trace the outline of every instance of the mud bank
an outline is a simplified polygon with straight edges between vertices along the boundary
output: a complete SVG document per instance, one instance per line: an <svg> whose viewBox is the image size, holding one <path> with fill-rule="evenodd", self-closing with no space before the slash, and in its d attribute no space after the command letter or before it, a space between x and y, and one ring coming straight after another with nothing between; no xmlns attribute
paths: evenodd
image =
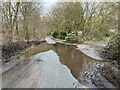
<svg viewBox="0 0 120 90"><path fill-rule="evenodd" d="M100 53L99 55L100 51L106 46L100 45L83 45L85 44L82 45L78 44L77 47L78 51L79 50L86 55L93 58L97 60L103 60L103 59L100 55Z"/></svg>
<svg viewBox="0 0 120 90"><path fill-rule="evenodd" d="M92 67L81 75L79 80L82 84L83 82L87 85L85 86L90 86L90 84L93 84L95 87L100 88L120 88L119 84L120 86L120 79L119 74L120 76L120 70L119 70L116 68L112 66L110 66L110 65L105 63L104 65L96 65Z"/></svg>
<svg viewBox="0 0 120 90"><path fill-rule="evenodd" d="M30 41L28 44L26 41L14 42L10 44L4 45L2 45L2 63L5 63L9 61L15 57L13 56L17 55L15 54L21 52L29 48L33 45L37 45L43 42L45 42L45 40L41 39L43 40L37 41Z"/></svg>

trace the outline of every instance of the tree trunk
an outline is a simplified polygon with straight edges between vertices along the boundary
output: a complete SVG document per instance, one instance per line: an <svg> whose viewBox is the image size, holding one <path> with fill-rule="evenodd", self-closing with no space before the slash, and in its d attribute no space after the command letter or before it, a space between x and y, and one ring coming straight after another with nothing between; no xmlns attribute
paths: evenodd
<svg viewBox="0 0 120 90"><path fill-rule="evenodd" d="M11 44L12 42L13 37L12 33L13 35L12 28L13 30L12 23L12 17L11 6L11 2L9 2L8 11L9 9L9 23L8 24L9 28L8 26L9 31L8 35L9 33L9 42L7 42Z"/></svg>
<svg viewBox="0 0 120 90"><path fill-rule="evenodd" d="M36 38L36 31L34 27L34 38Z"/></svg>
<svg viewBox="0 0 120 90"><path fill-rule="evenodd" d="M16 27L15 25L16 29L17 39L18 42L19 40L19 35L18 26L18 22L16 20Z"/></svg>
<svg viewBox="0 0 120 90"><path fill-rule="evenodd" d="M25 8L24 15L24 24L25 36L25 41L26 39L28 44L29 42L29 36L27 23L27 15L26 17L27 13L27 9L25 5L24 10Z"/></svg>

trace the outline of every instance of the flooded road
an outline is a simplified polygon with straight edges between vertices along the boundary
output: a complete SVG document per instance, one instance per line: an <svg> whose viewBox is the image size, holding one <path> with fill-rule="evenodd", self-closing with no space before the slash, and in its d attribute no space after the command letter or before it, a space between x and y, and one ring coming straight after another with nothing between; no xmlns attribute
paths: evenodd
<svg viewBox="0 0 120 90"><path fill-rule="evenodd" d="M96 64L101 62L99 61L98 61L87 56L81 52L76 49L75 50L75 46L70 46L62 44L50 45L46 43L41 43L40 45L36 46L31 49L27 51L23 54L22 58L27 58L31 57L31 56L41 52L45 52L46 51L51 50L55 51L58 55L61 63L67 66L71 71L71 72L76 79L78 79L80 75L81 74L87 69L91 66L95 65Z"/></svg>
<svg viewBox="0 0 120 90"><path fill-rule="evenodd" d="M86 56L75 48L75 46L70 46L62 44L50 45L49 45L46 43L41 43L40 45L32 47L31 49L25 51L21 57L19 58L23 58L21 64L10 70L2 75L2 87L5 88L77 88L75 87L80 88L87 87L82 84L82 83L80 84L78 80L79 80L80 75L87 69L91 66L101 62Z"/></svg>

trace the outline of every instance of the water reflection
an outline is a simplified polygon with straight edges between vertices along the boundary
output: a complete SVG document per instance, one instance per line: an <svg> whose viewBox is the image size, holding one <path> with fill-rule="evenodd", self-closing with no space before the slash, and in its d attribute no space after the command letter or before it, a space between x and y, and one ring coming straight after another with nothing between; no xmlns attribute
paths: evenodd
<svg viewBox="0 0 120 90"><path fill-rule="evenodd" d="M72 73L75 77L76 78L78 78L80 74L84 71L90 67L88 66L91 66L97 63L101 63L100 62L93 59L84 55L84 54L77 50L72 46L64 45L63 44L49 45L47 43L43 43L25 52L22 57L25 58L29 58L29 57L38 53L43 52L50 50L54 50L58 55L62 64L64 64L70 69Z"/></svg>

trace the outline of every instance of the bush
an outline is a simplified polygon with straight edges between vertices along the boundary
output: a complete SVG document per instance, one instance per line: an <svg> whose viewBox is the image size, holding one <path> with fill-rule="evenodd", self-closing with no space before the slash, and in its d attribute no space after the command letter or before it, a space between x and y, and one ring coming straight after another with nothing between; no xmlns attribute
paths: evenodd
<svg viewBox="0 0 120 90"><path fill-rule="evenodd" d="M75 34L70 33L66 36L65 40L68 41L69 41L75 38Z"/></svg>
<svg viewBox="0 0 120 90"><path fill-rule="evenodd" d="M112 59L117 61L120 62L120 34L117 34L113 37L112 37L108 43L108 44L102 51L101 56L106 59Z"/></svg>
<svg viewBox="0 0 120 90"><path fill-rule="evenodd" d="M60 32L61 35L66 36L67 36L66 32Z"/></svg>
<svg viewBox="0 0 120 90"><path fill-rule="evenodd" d="M107 33L106 32L105 37L110 37L110 35L111 34Z"/></svg>
<svg viewBox="0 0 120 90"><path fill-rule="evenodd" d="M58 38L56 37L60 34L56 31L51 35L55 38Z"/></svg>
<svg viewBox="0 0 120 90"><path fill-rule="evenodd" d="M57 37L59 39L65 39L66 36L64 35L59 34Z"/></svg>
<svg viewBox="0 0 120 90"><path fill-rule="evenodd" d="M55 38L61 39L65 39L66 35L67 36L66 32L59 32L55 31L52 36Z"/></svg>

